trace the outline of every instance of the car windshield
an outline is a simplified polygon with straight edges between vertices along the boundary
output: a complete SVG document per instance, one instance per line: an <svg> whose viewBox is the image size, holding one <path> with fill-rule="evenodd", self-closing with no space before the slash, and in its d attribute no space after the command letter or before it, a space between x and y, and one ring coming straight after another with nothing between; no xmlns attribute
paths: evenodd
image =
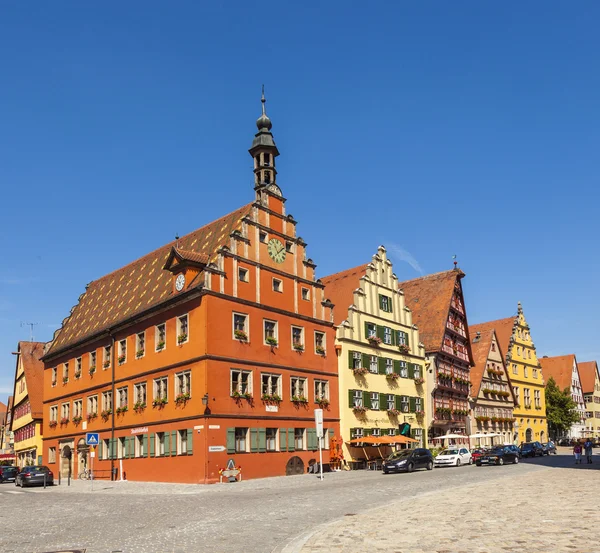
<svg viewBox="0 0 600 553"><path fill-rule="evenodd" d="M30 467L25 467L24 470L35 473L44 472L47 470L46 467L40 466L34 466Z"/></svg>
<svg viewBox="0 0 600 553"><path fill-rule="evenodd" d="M402 450L392 453L388 458L388 460L395 460L408 457L411 455L412 451L410 450Z"/></svg>
<svg viewBox="0 0 600 553"><path fill-rule="evenodd" d="M495 448L489 453L492 454L500 454L504 453L504 449L502 448Z"/></svg>
<svg viewBox="0 0 600 553"><path fill-rule="evenodd" d="M522 447L522 449L531 449L533 448L533 444L523 444Z"/></svg>
<svg viewBox="0 0 600 553"><path fill-rule="evenodd" d="M8 468L4 468L1 470L2 474L6 474L15 473L17 472L17 469L13 467L6 467Z"/></svg>
<svg viewBox="0 0 600 553"><path fill-rule="evenodd" d="M444 450L439 454L442 455L456 455L460 452L456 449L446 449L448 450Z"/></svg>

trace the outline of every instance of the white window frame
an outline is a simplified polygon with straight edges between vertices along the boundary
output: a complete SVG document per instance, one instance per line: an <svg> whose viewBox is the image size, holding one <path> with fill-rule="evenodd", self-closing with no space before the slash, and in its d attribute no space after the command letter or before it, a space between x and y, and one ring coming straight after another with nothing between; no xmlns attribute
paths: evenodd
<svg viewBox="0 0 600 553"><path fill-rule="evenodd" d="M98 414L98 394L94 394L96 395L88 396L87 401L87 414L90 415L94 414Z"/></svg>
<svg viewBox="0 0 600 553"><path fill-rule="evenodd" d="M371 409L375 410L379 410L380 402L380 394L377 392L370 392L371 408Z"/></svg>
<svg viewBox="0 0 600 553"><path fill-rule="evenodd" d="M147 453L144 449L144 438L145 434L139 434L135 436L134 447L134 458L146 457Z"/></svg>
<svg viewBox="0 0 600 553"><path fill-rule="evenodd" d="M300 342L297 344L303 347L301 348L305 348L304 328L299 326L293 325L291 327L291 348L293 349L296 344L294 341L294 330L299 330L300 332Z"/></svg>
<svg viewBox="0 0 600 553"><path fill-rule="evenodd" d="M174 375L175 393L176 397L181 395L188 394L191 398L191 384L192 374L190 368L179 372Z"/></svg>
<svg viewBox="0 0 600 553"><path fill-rule="evenodd" d="M375 355L369 355L369 372L373 374L377 374L378 372L378 357Z"/></svg>
<svg viewBox="0 0 600 553"><path fill-rule="evenodd" d="M295 376L291 376L290 381L290 397L301 397L308 398L307 390L308 388L308 379L304 377Z"/></svg>
<svg viewBox="0 0 600 553"><path fill-rule="evenodd" d="M145 356L146 342L146 333L147 332L143 331L141 332L136 334L136 358L141 358ZM138 355L138 354L140 351L144 352L140 355Z"/></svg>
<svg viewBox="0 0 600 553"><path fill-rule="evenodd" d="M283 293L283 287L284 285L283 280L275 277L272 277L272 290L275 292L279 293Z"/></svg>
<svg viewBox="0 0 600 553"><path fill-rule="evenodd" d="M362 368L362 354L361 352L353 351L353 369L360 368Z"/></svg>
<svg viewBox="0 0 600 553"><path fill-rule="evenodd" d="M244 453L249 451L249 440L248 438L249 428L245 427L235 427L234 436L234 447L236 453ZM243 441L243 447L238 447L238 443L240 446ZM240 436L243 434L243 437Z"/></svg>
<svg viewBox="0 0 600 553"><path fill-rule="evenodd" d="M118 403L117 407L119 408L128 407L129 394L128 391L128 386L122 386L116 390L118 399Z"/></svg>
<svg viewBox="0 0 600 553"><path fill-rule="evenodd" d="M393 359L389 358L387 358L385 359L386 363L386 368L385 366L386 375L394 374L393 373Z"/></svg>
<svg viewBox="0 0 600 553"><path fill-rule="evenodd" d="M54 422L58 421L58 405L54 405L50 407L50 409L49 414L51 423L52 422Z"/></svg>
<svg viewBox="0 0 600 553"><path fill-rule="evenodd" d="M321 379L314 379L314 394L315 398L329 400L329 381Z"/></svg>
<svg viewBox="0 0 600 553"><path fill-rule="evenodd" d="M385 327L384 325L384 334L383 343L387 345L391 345L393 342L393 334L392 336L393 330L389 327Z"/></svg>
<svg viewBox="0 0 600 553"><path fill-rule="evenodd" d="M322 336L322 344L321 346L326 353L327 348L326 343L326 333L321 331L314 331L314 346L315 352L316 354L316 349L319 345L317 342L317 336L320 335Z"/></svg>
<svg viewBox="0 0 600 553"><path fill-rule="evenodd" d="M232 312L232 339L238 340L235 336L235 330L239 330L243 331L246 335L248 341L250 341L250 335L249 314L238 312ZM242 329L236 329L236 317L243 317L244 324Z"/></svg>
<svg viewBox="0 0 600 553"><path fill-rule="evenodd" d="M134 389L134 404L143 403L147 405L147 382L138 382L133 385ZM142 399L141 394L144 394Z"/></svg>
<svg viewBox="0 0 600 553"><path fill-rule="evenodd" d="M106 370L111 367L112 361L112 347L110 344L103 347L103 361L102 366L103 370Z"/></svg>
<svg viewBox="0 0 600 553"><path fill-rule="evenodd" d="M166 322L155 325L155 352L164 351L167 347L167 335ZM159 349L159 345L162 341L163 347Z"/></svg>
<svg viewBox="0 0 600 553"><path fill-rule="evenodd" d="M102 411L112 410L114 406L113 398L112 395L112 391L109 390L107 391L102 392Z"/></svg>
<svg viewBox="0 0 600 553"><path fill-rule="evenodd" d="M169 397L168 396L168 376L161 376L153 379L153 400L161 399L165 399L168 401ZM164 389L163 385L164 383Z"/></svg>
<svg viewBox="0 0 600 553"><path fill-rule="evenodd" d="M70 363L66 362L64 363L63 364L63 382L66 377L68 383L69 377L69 364Z"/></svg>
<svg viewBox="0 0 600 553"><path fill-rule="evenodd" d="M387 405L387 409L390 410L395 409L395 396L392 394L387 394L387 399L386 401Z"/></svg>
<svg viewBox="0 0 600 553"><path fill-rule="evenodd" d="M301 299L305 301L310 301L310 288L302 287L301 290Z"/></svg>
<svg viewBox="0 0 600 553"><path fill-rule="evenodd" d="M81 378L82 374L82 357L78 357L75 361L75 370L74 375L76 379L77 379ZM80 374L79 375L79 376L76 375Z"/></svg>
<svg viewBox="0 0 600 553"><path fill-rule="evenodd" d="M177 345L182 345L189 342L190 327L189 322L189 314L185 313L176 317L176 337ZM185 333L185 338L181 342L180 339Z"/></svg>
<svg viewBox="0 0 600 553"><path fill-rule="evenodd" d="M305 449L305 428L294 428L294 442L295 450L301 451Z"/></svg>
<svg viewBox="0 0 600 553"><path fill-rule="evenodd" d="M282 398L282 374L273 373L261 372L261 387L260 391L261 395L277 395Z"/></svg>
<svg viewBox="0 0 600 553"><path fill-rule="evenodd" d="M249 370L234 368L230 368L230 394L232 395L236 392L241 395L247 394L252 394L252 379L253 371ZM244 390L244 380L246 380L245 384L246 388ZM234 378L235 375L238 375L238 378ZM243 377L246 376L246 379Z"/></svg>
<svg viewBox="0 0 600 553"><path fill-rule="evenodd" d="M70 402L64 402L62 403L61 404L61 419L70 419Z"/></svg>
<svg viewBox="0 0 600 553"><path fill-rule="evenodd" d="M127 361L127 340L126 338L118 341L118 362L120 365L126 363ZM124 356L124 360L123 361L119 361L119 359Z"/></svg>
<svg viewBox="0 0 600 553"><path fill-rule="evenodd" d="M265 435L266 439L265 442L265 446L266 452L275 452L279 450L278 445L279 439L279 435L278 428L274 427L267 427L265 430ZM274 436L270 438L269 435L269 431L274 431ZM272 442L272 447L269 446L270 439Z"/></svg>
<svg viewBox="0 0 600 553"><path fill-rule="evenodd" d="M242 267L238 266L238 279L240 282L244 282L248 283L249 281L249 269L245 267Z"/></svg>
<svg viewBox="0 0 600 553"><path fill-rule="evenodd" d="M274 338L277 342L279 345L278 328L278 322L270 319L263 319L263 341L264 345L269 345L266 340L267 340L267 329L266 327L267 323L273 323L274 325Z"/></svg>
<svg viewBox="0 0 600 553"><path fill-rule="evenodd" d="M408 366L406 362L404 361L400 361L400 376L404 378L408 378Z"/></svg>
<svg viewBox="0 0 600 553"><path fill-rule="evenodd" d="M83 402L81 398L80 399L74 400L73 403L73 417L82 417L83 415Z"/></svg>
<svg viewBox="0 0 600 553"><path fill-rule="evenodd" d="M406 413L410 412L410 398L407 396L401 396L401 400L400 402L401 408L401 412Z"/></svg>
<svg viewBox="0 0 600 553"><path fill-rule="evenodd" d="M51 382L52 387L55 387L57 384L57 367L54 367L50 370L52 371L51 374L52 381Z"/></svg>
<svg viewBox="0 0 600 553"><path fill-rule="evenodd" d="M177 455L187 455L188 446L187 443L188 436L187 435L187 429L177 430L176 440L177 438Z"/></svg>
<svg viewBox="0 0 600 553"><path fill-rule="evenodd" d="M367 334L366 339L377 336L377 325L373 323L367 323Z"/></svg>
<svg viewBox="0 0 600 553"><path fill-rule="evenodd" d="M353 402L351 406L349 407L363 407L364 405L363 394L362 390L353 390Z"/></svg>
<svg viewBox="0 0 600 553"><path fill-rule="evenodd" d="M391 298L383 294L379 294L379 295L381 299L381 310L387 313L391 312Z"/></svg>
<svg viewBox="0 0 600 553"><path fill-rule="evenodd" d="M93 352L89 352L89 366L90 370L93 366L97 371L97 355L96 351L91 351Z"/></svg>

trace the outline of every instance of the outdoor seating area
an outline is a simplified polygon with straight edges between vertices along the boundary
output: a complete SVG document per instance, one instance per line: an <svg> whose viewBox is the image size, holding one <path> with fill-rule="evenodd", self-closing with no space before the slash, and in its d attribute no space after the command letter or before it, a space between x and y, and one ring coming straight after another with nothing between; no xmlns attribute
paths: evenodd
<svg viewBox="0 0 600 553"><path fill-rule="evenodd" d="M358 450L356 455L360 455L360 449L365 457L361 458L356 457L347 463L351 470L381 470L383 465L383 461L395 450L403 446L407 447L411 444L418 443L418 440L405 436L400 435L398 436L367 436L347 441L347 445Z"/></svg>

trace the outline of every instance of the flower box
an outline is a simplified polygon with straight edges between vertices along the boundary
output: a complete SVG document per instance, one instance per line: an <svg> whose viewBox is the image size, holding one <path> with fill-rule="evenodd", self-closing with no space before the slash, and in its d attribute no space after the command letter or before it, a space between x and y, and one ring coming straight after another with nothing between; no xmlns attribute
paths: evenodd
<svg viewBox="0 0 600 553"><path fill-rule="evenodd" d="M360 367L356 368L352 368L351 370L353 371L354 375L363 375L368 373L369 372L367 368L363 367Z"/></svg>
<svg viewBox="0 0 600 553"><path fill-rule="evenodd" d="M422 385L424 382L424 378L420 377L414 379L414 383L417 385Z"/></svg>
<svg viewBox="0 0 600 553"><path fill-rule="evenodd" d="M118 357L118 360L119 364L123 364L126 360L126 355L123 354Z"/></svg>
<svg viewBox="0 0 600 553"><path fill-rule="evenodd" d="M176 396L175 401L176 405L184 404L185 405L190 398L190 394L188 393L183 393L185 394L180 394Z"/></svg>
<svg viewBox="0 0 600 553"><path fill-rule="evenodd" d="M276 347L278 344L278 340L275 338L271 337L267 337L265 340L266 344L272 347Z"/></svg>
<svg viewBox="0 0 600 553"><path fill-rule="evenodd" d="M330 401L329 400L325 398L321 398L315 397L315 403L321 407L319 408L326 408L330 405Z"/></svg>
<svg viewBox="0 0 600 553"><path fill-rule="evenodd" d="M368 341L371 345L375 346L379 346L382 342L382 339L376 336L370 336L369 338L368 336Z"/></svg>
<svg viewBox="0 0 600 553"><path fill-rule="evenodd" d="M486 416L476 416L475 419L478 422L486 422L490 421L490 417Z"/></svg>
<svg viewBox="0 0 600 553"><path fill-rule="evenodd" d="M108 360L103 362L103 368L105 368L105 369L110 367L110 361Z"/></svg>
<svg viewBox="0 0 600 553"><path fill-rule="evenodd" d="M55 428L57 425L58 424L56 420L53 420L49 422L49 427L51 428Z"/></svg>
<svg viewBox="0 0 600 553"><path fill-rule="evenodd" d="M56 380L53 380L51 384L53 385L51 386L56 386L57 382Z"/></svg>
<svg viewBox="0 0 600 553"><path fill-rule="evenodd" d="M146 403L144 402L136 402L133 407L133 410L137 413L139 413L143 411L146 407Z"/></svg>
<svg viewBox="0 0 600 553"><path fill-rule="evenodd" d="M274 403L279 404L282 400L282 398L277 394L263 394L261 397L262 401L269 404Z"/></svg>
<svg viewBox="0 0 600 553"><path fill-rule="evenodd" d="M398 346L399 351L403 354L407 354L411 351L409 346L404 344L402 344Z"/></svg>
<svg viewBox="0 0 600 553"><path fill-rule="evenodd" d="M136 358L140 358L144 356L145 350L143 349L141 349L136 352Z"/></svg>
<svg viewBox="0 0 600 553"><path fill-rule="evenodd" d="M95 413L89 413L87 416L87 418L88 422L89 422L97 418L97 413L93 412Z"/></svg>
<svg viewBox="0 0 600 553"><path fill-rule="evenodd" d="M308 399L306 397L302 396L292 396L291 400L293 403L302 404L306 404L308 403Z"/></svg>
<svg viewBox="0 0 600 553"><path fill-rule="evenodd" d="M367 410L366 407L362 406L354 406L352 409L353 413L357 415L363 415L365 414Z"/></svg>
<svg viewBox="0 0 600 553"><path fill-rule="evenodd" d="M65 425L69 423L69 418L65 417L63 417L62 419L61 417L60 423L61 425Z"/></svg>
<svg viewBox="0 0 600 553"><path fill-rule="evenodd" d="M105 422L112 413L112 409L108 409L101 412L101 417Z"/></svg>
<svg viewBox="0 0 600 553"><path fill-rule="evenodd" d="M320 355L325 355L325 348L324 348L321 346L316 346L315 348L315 352Z"/></svg>
<svg viewBox="0 0 600 553"><path fill-rule="evenodd" d="M90 367L88 373L89 371L90 376L93 375L96 371L96 367L94 366L92 366Z"/></svg>
<svg viewBox="0 0 600 553"><path fill-rule="evenodd" d="M72 422L76 425L77 425L82 421L82 417L81 416L77 416L72 418Z"/></svg>
<svg viewBox="0 0 600 553"><path fill-rule="evenodd" d="M69 379L68 377L63 377L62 381L64 385L65 384L68 383Z"/></svg>
<svg viewBox="0 0 600 553"><path fill-rule="evenodd" d="M425 414L426 413L422 410L417 410L419 411L415 411L415 415L418 417L423 417Z"/></svg>
<svg viewBox="0 0 600 553"><path fill-rule="evenodd" d="M235 330L234 333L234 337L239 340L242 341L247 341L248 339L247 333L241 330Z"/></svg>
<svg viewBox="0 0 600 553"><path fill-rule="evenodd" d="M80 378L82 373L80 372L82 371L78 371L74 373L75 378L78 379Z"/></svg>
<svg viewBox="0 0 600 553"><path fill-rule="evenodd" d="M386 375L386 379L395 381L400 378L400 375L396 373L392 372L393 373L387 373Z"/></svg>
<svg viewBox="0 0 600 553"><path fill-rule="evenodd" d="M304 345L300 344L293 344L293 348L294 350L299 352L303 352L305 348L304 349Z"/></svg>
<svg viewBox="0 0 600 553"><path fill-rule="evenodd" d="M156 348L157 351L162 351L165 347L165 342L163 341L161 341L157 343Z"/></svg>
<svg viewBox="0 0 600 553"><path fill-rule="evenodd" d="M127 406L123 406L116 409L116 413L117 415L126 413L128 411L128 407Z"/></svg>
<svg viewBox="0 0 600 553"><path fill-rule="evenodd" d="M179 345L187 341L188 337L188 334L186 333L182 333L178 335L177 340L177 341Z"/></svg>
<svg viewBox="0 0 600 553"><path fill-rule="evenodd" d="M168 403L168 401L166 397L162 397L164 398L158 398L154 399L152 404L154 408L155 407L161 408Z"/></svg>
<svg viewBox="0 0 600 553"><path fill-rule="evenodd" d="M401 414L399 410L394 408L395 409L389 409L388 408L387 413L389 416L393 416L395 417Z"/></svg>

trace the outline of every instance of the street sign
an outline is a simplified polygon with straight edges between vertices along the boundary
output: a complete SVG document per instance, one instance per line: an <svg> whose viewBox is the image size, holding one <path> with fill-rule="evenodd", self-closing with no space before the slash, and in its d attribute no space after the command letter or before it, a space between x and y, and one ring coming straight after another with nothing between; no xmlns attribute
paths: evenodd
<svg viewBox="0 0 600 553"><path fill-rule="evenodd" d="M316 433L318 438L323 438L323 409L315 409L314 411L315 415Z"/></svg>
<svg viewBox="0 0 600 553"><path fill-rule="evenodd" d="M97 446L99 443L99 433L87 433L86 436L86 445Z"/></svg>
<svg viewBox="0 0 600 553"><path fill-rule="evenodd" d="M209 446L208 450L210 451L208 452L220 452L225 451L226 447L224 446Z"/></svg>

